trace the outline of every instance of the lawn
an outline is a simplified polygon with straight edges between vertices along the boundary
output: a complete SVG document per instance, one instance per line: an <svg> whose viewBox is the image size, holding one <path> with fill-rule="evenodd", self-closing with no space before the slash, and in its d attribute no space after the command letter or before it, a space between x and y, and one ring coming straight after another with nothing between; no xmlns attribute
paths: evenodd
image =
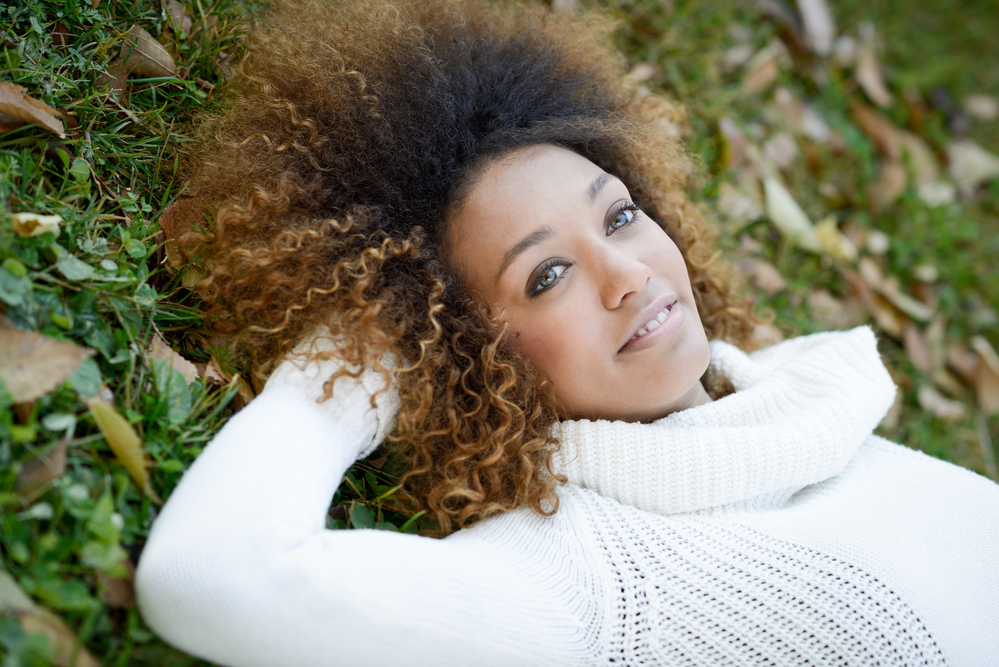
<svg viewBox="0 0 999 667"><path fill-rule="evenodd" d="M192 286L197 277L169 265L159 217L184 190L179 157L191 117L220 101L257 4L244 1L13 0L0 9L0 502L4 508L0 535L0 648L4 665L182 665L200 662L167 646L145 627L134 605L131 576L156 511L226 418L258 392L262 381L205 328ZM665 95L686 110L676 129L700 159L690 189L716 230L732 276L760 307L759 344L806 333L870 323L880 335L882 356L901 391L879 434L997 479L995 443L999 435L999 274L990 263L999 252L999 69L999 15L992 2L934 0L907 6L880 0L833 2L834 31L810 13L804 23L794 3L657 0L606 0L600 4L621 22L617 38L641 94ZM424 525L394 498L398 466L379 457L354 466L334 499L329 527L413 531Z"/></svg>

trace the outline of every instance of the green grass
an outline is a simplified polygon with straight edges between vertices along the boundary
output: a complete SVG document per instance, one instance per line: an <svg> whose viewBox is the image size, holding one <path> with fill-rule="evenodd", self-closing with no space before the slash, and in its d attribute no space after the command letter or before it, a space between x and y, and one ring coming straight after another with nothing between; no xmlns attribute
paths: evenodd
<svg viewBox="0 0 999 667"><path fill-rule="evenodd" d="M135 563L158 507L133 481L108 447L84 400L96 395L109 398L140 435L151 462L152 488L163 499L231 412L235 386L190 383L145 352L156 334L194 362L225 361L204 329L197 301L163 265L157 217L180 194L176 155L192 115L216 102L205 82L222 87L225 63L237 59L244 16L256 8L247 0L188 3L194 22L188 36L175 33L160 2L101 2L96 10L78 0L17 2L0 9L0 79L24 86L30 94L75 116L80 129L63 141L31 125L0 135L0 308L11 326L96 350L71 378L37 400L13 406L9 393L0 390L0 551L5 569L36 604L56 613L85 648L106 665L181 665L199 662L168 647L144 627L135 608L116 597L126 556ZM852 293L842 264L794 248L766 218L738 224L713 211L723 183L733 181L739 168L727 168L718 124L726 117L761 141L777 129L763 111L774 88L748 96L739 90L740 71L720 68L719 57L740 39L758 49L781 32L776 24L742 3L609 0L602 3L623 20L619 43L631 63L654 62L659 68L646 85L683 103L689 112L687 140L701 161L694 187L729 256L766 259L787 279L787 288L771 296L749 285L750 292L786 337L821 330L824 320L806 304L818 286L841 298ZM810 104L844 137L843 151L816 145L810 164L800 157L783 179L814 221L833 213L843 228L883 231L891 241L886 253L873 257L885 275L897 276L903 290L937 300L947 340L964 342L981 333L999 348L998 327L988 314L999 309L999 275L989 262L999 250L999 182L994 181L971 198L930 209L909 189L891 206L875 212L865 193L879 171L876 147L851 121L849 103L864 98L848 72L823 65L824 78L800 63L782 70L776 83ZM937 0L915 6L845 0L834 5L840 29L856 34L858 22L871 19L882 38L885 68L896 102L884 113L900 126L914 124L913 111L901 101L904 89L922 97L941 84L958 100L975 91L999 95L995 68L999 15L987 2L953 3ZM968 416L953 423L930 416L917 404L916 391L933 379L914 367L900 341L883 334L883 355L903 393L902 415L885 436L976 470L986 471L972 388L958 384L953 397L968 407ZM366 461L354 467L334 499L329 526L411 531L426 526L395 499L398 461ZM111 94L98 81L118 55L122 37L133 23L172 44L183 70L174 78L132 77L123 95ZM9 616L0 616L0 647L4 667L48 664L46 643ZM23 238L12 231L11 212L58 213L65 221L58 237ZM65 473L34 490L17 483L31 462L68 444ZM925 140L941 155L950 139L942 112L929 108L921 119ZM998 123L974 122L968 136L999 153ZM918 264L932 264L942 277L928 287L917 282ZM66 47L54 44L51 31L58 20L73 37ZM999 423L994 416L983 423L994 442L999 436ZM834 183L842 196L833 199L822 193L822 182Z"/></svg>

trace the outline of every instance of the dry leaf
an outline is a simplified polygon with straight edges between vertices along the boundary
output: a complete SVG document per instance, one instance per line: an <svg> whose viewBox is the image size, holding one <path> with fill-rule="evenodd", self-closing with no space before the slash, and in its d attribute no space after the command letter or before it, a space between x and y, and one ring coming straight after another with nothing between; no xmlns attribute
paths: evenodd
<svg viewBox="0 0 999 667"><path fill-rule="evenodd" d="M936 159L932 150L922 138L910 132L896 128L895 133L902 156L907 162L915 183L921 185L939 180L939 171Z"/></svg>
<svg viewBox="0 0 999 667"><path fill-rule="evenodd" d="M57 135L61 138L65 138L64 127L56 110L28 95L26 89L9 82L0 82L0 120L6 127L12 124L37 123L50 132Z"/></svg>
<svg viewBox="0 0 999 667"><path fill-rule="evenodd" d="M825 0L797 0L797 4L804 26L806 38L812 50L820 56L827 56L832 52L836 30L833 17Z"/></svg>
<svg viewBox="0 0 999 667"><path fill-rule="evenodd" d="M121 55L127 73L151 77L176 76L176 66L173 59L164 47L160 44L146 31L137 25L133 25L123 41Z"/></svg>
<svg viewBox="0 0 999 667"><path fill-rule="evenodd" d="M751 95L768 87L776 80L781 68L781 63L787 59L787 49L779 38L773 38L750 59L746 66L746 72L741 81L740 87L744 94Z"/></svg>
<svg viewBox="0 0 999 667"><path fill-rule="evenodd" d="M107 88L112 91L123 95L127 84L127 74L124 64L119 60L117 60L109 66L107 70L98 74L97 85L100 88Z"/></svg>
<svg viewBox="0 0 999 667"><path fill-rule="evenodd" d="M896 202L906 189L907 183L907 171L900 159L887 159L882 161L876 182L869 186L868 191L874 210L879 211Z"/></svg>
<svg viewBox="0 0 999 667"><path fill-rule="evenodd" d="M777 327L770 323L759 323L754 326L753 339L758 348L768 347L784 341L784 336Z"/></svg>
<svg viewBox="0 0 999 667"><path fill-rule="evenodd" d="M977 144L969 140L954 141L948 148L949 169L952 179L964 194L970 194L980 184L999 176L999 157L987 151Z"/></svg>
<svg viewBox="0 0 999 667"><path fill-rule="evenodd" d="M869 138L873 141L882 155L891 159L900 159L901 153L897 129L891 121L875 109L865 104L853 101L850 105L850 116L855 125Z"/></svg>
<svg viewBox="0 0 999 667"><path fill-rule="evenodd" d="M881 107L888 107L892 102L892 96L885 84L880 65L875 54L874 35L873 27L869 23L862 26L860 42L857 49L857 56L854 77L866 95L876 104Z"/></svg>
<svg viewBox="0 0 999 667"><path fill-rule="evenodd" d="M134 606L135 602L134 582L135 568L130 559L126 557L121 562L127 573L124 577L111 577L102 572L97 572L97 579L103 586L103 597L106 603L113 607L124 609L129 609Z"/></svg>
<svg viewBox="0 0 999 667"><path fill-rule="evenodd" d="M207 364L197 364L199 371L199 376L203 379L206 384L210 385L219 386L227 382L227 375L220 368L213 357Z"/></svg>
<svg viewBox="0 0 999 667"><path fill-rule="evenodd" d="M149 461L141 439L129 422L111 405L99 397L85 398L85 401L107 443L119 461L139 488L143 490L149 497L157 502L161 502L152 487L148 472Z"/></svg>
<svg viewBox="0 0 999 667"><path fill-rule="evenodd" d="M966 414L965 405L961 402L947 398L931 386L925 385L920 387L917 393L917 400L921 408L939 418L951 421L962 419Z"/></svg>
<svg viewBox="0 0 999 667"><path fill-rule="evenodd" d="M763 203L760 194L757 180L751 176L745 179L740 177L736 185L725 181L719 187L718 198L714 207L734 223L744 224L758 220L763 217L764 213Z"/></svg>
<svg viewBox="0 0 999 667"><path fill-rule="evenodd" d="M255 397L255 394L247 381L242 378L240 374L235 374L229 382L229 386L237 386L238 390L236 395L233 399L233 406L237 411L248 405Z"/></svg>
<svg viewBox="0 0 999 667"><path fill-rule="evenodd" d="M733 72L739 69L745 65L753 55L754 50L751 44L746 43L735 46L725 51L721 59L720 65L725 72Z"/></svg>
<svg viewBox="0 0 999 667"><path fill-rule="evenodd" d="M65 25L58 21L56 21L52 27L51 33L53 41L53 45L61 48L66 46L72 42L73 35Z"/></svg>
<svg viewBox="0 0 999 667"><path fill-rule="evenodd" d="M57 667L101 667L100 663L83 647L78 645L78 640L76 635L70 627L51 611L38 607L32 611L19 614L18 621L25 632L31 634L42 634L47 638L49 645L49 650L46 657Z"/></svg>
<svg viewBox="0 0 999 667"><path fill-rule="evenodd" d="M738 263L738 267L760 288L770 296L787 288L787 283L776 267L772 264L763 260L757 259L748 259Z"/></svg>
<svg viewBox="0 0 999 667"><path fill-rule="evenodd" d="M971 342L971 347L978 353L980 360L975 371L975 387L981 412L987 416L999 413L999 357L988 341L982 336L975 336Z"/></svg>
<svg viewBox="0 0 999 667"><path fill-rule="evenodd" d="M853 66L856 62L858 47L857 42L851 35L842 35L834 41L831 61L834 66L843 69Z"/></svg>
<svg viewBox="0 0 999 667"><path fill-rule="evenodd" d="M874 261L866 257L861 259L858 265L860 273L871 289L877 291L896 307L903 312L914 319L922 321L928 321L932 318L934 311L930 306L916 299L901 292L899 279L895 276L887 278L882 278L880 271Z"/></svg>
<svg viewBox="0 0 999 667"><path fill-rule="evenodd" d="M17 330L1 329L0 334L0 378L15 402L24 402L37 399L60 384L72 374L83 360L93 355L93 351L71 343L58 341L36 333Z"/></svg>
<svg viewBox="0 0 999 667"><path fill-rule="evenodd" d="M166 6L171 15L171 19L174 25L189 36L193 25L192 17L187 11L186 7L176 0L169 0Z"/></svg>
<svg viewBox="0 0 999 667"><path fill-rule="evenodd" d="M852 297L842 300L838 299L824 289L817 289L808 295L806 302L814 318L824 327L830 329L850 329L867 321L867 313L863 306L858 299Z"/></svg>
<svg viewBox="0 0 999 667"><path fill-rule="evenodd" d="M22 237L35 237L44 235L45 233L52 232L57 238L60 233L60 224L63 220L61 216L57 215L46 215L29 212L20 212L12 215L12 225L15 232Z"/></svg>
<svg viewBox="0 0 999 667"><path fill-rule="evenodd" d="M188 385L198 377L198 373L195 364L182 357L181 355L171 349L158 335L154 335L151 340L148 349L148 353L152 359L159 359L163 361L172 368L180 372Z"/></svg>
<svg viewBox="0 0 999 667"><path fill-rule="evenodd" d="M932 181L918 185L917 194L921 201L928 206L933 207L943 206L955 202L957 197L957 189L955 185L946 181Z"/></svg>
<svg viewBox="0 0 999 667"><path fill-rule="evenodd" d="M728 169L734 167L742 163L746 156L747 151L748 141L745 136L732 120L726 117L719 120L719 129L723 144L722 169Z"/></svg>
<svg viewBox="0 0 999 667"><path fill-rule="evenodd" d="M786 169L790 167L799 154L798 146L792 135L785 132L781 132L774 135L763 144L762 149L765 156L779 168Z"/></svg>
<svg viewBox="0 0 999 667"><path fill-rule="evenodd" d="M978 355L962 343L955 341L950 341L946 347L946 360L948 365L953 369L970 385L974 385L978 366L980 362Z"/></svg>
<svg viewBox="0 0 999 667"><path fill-rule="evenodd" d="M15 489L22 494L30 494L36 491L49 482L60 477L65 471L66 467L67 445L67 440L63 438L45 454L32 459L23 466L18 476Z"/></svg>
<svg viewBox="0 0 999 667"><path fill-rule="evenodd" d="M858 255L857 250L853 243L839 231L835 215L831 215L816 224L816 232L823 247L828 254L835 259L851 263L856 262Z"/></svg>
<svg viewBox="0 0 999 667"><path fill-rule="evenodd" d="M871 230L866 236L866 247L869 252L876 255L883 255L890 248L890 238L884 233L879 230Z"/></svg>
<svg viewBox="0 0 999 667"><path fill-rule="evenodd" d="M917 369L925 373L929 373L932 369L933 365L933 359L931 350L926 338L920 330L914 325L910 324L903 330L902 335L903 345L913 364Z"/></svg>
<svg viewBox="0 0 999 667"><path fill-rule="evenodd" d="M765 203L767 215L779 230L799 246L807 250L817 253L822 253L823 248L814 225L794 198L775 177L769 175L764 178Z"/></svg>
<svg viewBox="0 0 999 667"><path fill-rule="evenodd" d="M995 97L983 94L973 94L964 99L963 106L966 112L971 116L980 120L987 121L993 121L999 118L999 100Z"/></svg>

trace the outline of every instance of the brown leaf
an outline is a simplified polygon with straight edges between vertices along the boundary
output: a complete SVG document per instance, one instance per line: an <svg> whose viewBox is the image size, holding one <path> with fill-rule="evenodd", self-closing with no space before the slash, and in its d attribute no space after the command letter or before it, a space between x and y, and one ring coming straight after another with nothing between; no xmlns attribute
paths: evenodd
<svg viewBox="0 0 999 667"><path fill-rule="evenodd" d="M57 135L61 138L65 138L64 128L56 110L28 95L26 89L9 82L0 82L0 120L5 126L14 123L37 123L50 132Z"/></svg>
<svg viewBox="0 0 999 667"><path fill-rule="evenodd" d="M804 26L806 38L811 50L821 56L828 56L832 51L836 30L834 19L825 0L797 0L797 4Z"/></svg>
<svg viewBox="0 0 999 667"><path fill-rule="evenodd" d="M161 502L152 487L148 473L149 461L141 439L132 426L113 406L99 397L84 398L97 425L109 446L119 461L139 488L143 490L149 497L157 502Z"/></svg>
<svg viewBox="0 0 999 667"><path fill-rule="evenodd" d="M840 300L824 289L817 289L807 296L806 302L816 320L824 327L830 329L850 329L867 321L867 313L859 299L852 297Z"/></svg>
<svg viewBox="0 0 999 667"><path fill-rule="evenodd" d="M60 477L66 471L67 441L64 437L53 447L44 454L32 459L25 464L18 475L16 486L16 490L25 495L33 493L49 482Z"/></svg>
<svg viewBox="0 0 999 667"><path fill-rule="evenodd" d="M930 306L901 292L899 279L894 275L886 279L882 278L880 270L874 261L866 257L861 259L858 265L861 275L871 288L878 292L902 312L916 320L923 321L928 321L932 318L934 311Z"/></svg>
<svg viewBox="0 0 999 667"><path fill-rule="evenodd" d="M874 142L882 156L892 159L900 159L901 153L897 129L891 121L875 109L865 104L858 102L852 102L849 106L851 119L864 134Z"/></svg>
<svg viewBox="0 0 999 667"><path fill-rule="evenodd" d="M981 412L987 416L999 413L999 356L984 336L975 336L971 342L972 348L978 353L980 360L975 373L975 387Z"/></svg>
<svg viewBox="0 0 999 667"><path fill-rule="evenodd" d="M0 333L0 377L16 403L37 399L60 384L72 374L83 360L93 355L93 351L67 342L63 342L31 332L2 329Z"/></svg>
<svg viewBox="0 0 999 667"><path fill-rule="evenodd" d="M165 48L146 31L137 25L133 25L123 41L121 55L125 69L128 73L143 76L156 77L175 76L177 71L175 62Z"/></svg>
<svg viewBox="0 0 999 667"><path fill-rule="evenodd" d="M751 178L748 183L739 182L738 187L726 181L719 186L718 196L715 206L718 211L732 221L741 225L763 218L764 210L756 179Z"/></svg>
<svg viewBox="0 0 999 667"><path fill-rule="evenodd" d="M753 341L757 347L762 348L777 344L783 341L784 337L782 333L777 327L770 323L759 323L754 326L753 337Z"/></svg>
<svg viewBox="0 0 999 667"><path fill-rule="evenodd" d="M900 150L912 174L913 179L917 186L939 180L939 171L936 159L931 148L921 137L901 129L896 129L895 133Z"/></svg>
<svg viewBox="0 0 999 667"><path fill-rule="evenodd" d="M134 606L135 602L134 582L135 568L129 558L124 558L122 562L127 574L123 577L111 577L101 571L97 573L98 580L103 586L103 597L106 603L113 607L124 609L129 609Z"/></svg>
<svg viewBox="0 0 999 667"><path fill-rule="evenodd" d="M101 667L99 662L83 647L78 645L78 640L74 631L52 612L38 606L35 610L19 614L18 620L25 633L32 634L43 634L48 641L49 649L46 657L57 667Z"/></svg>
<svg viewBox="0 0 999 667"><path fill-rule="evenodd" d="M171 349L158 335L154 335L151 340L149 345L148 352L152 359L159 359L165 362L169 366L182 374L187 384L191 383L199 376L195 364L182 357L181 355Z"/></svg>
<svg viewBox="0 0 999 667"><path fill-rule="evenodd" d="M857 51L857 58L854 77L866 95L876 104L881 107L888 107L892 102L892 96L885 84L881 68L875 53L873 25L867 24L868 28L862 31L861 38Z"/></svg>
<svg viewBox="0 0 999 667"><path fill-rule="evenodd" d="M920 330L914 324L909 324L902 332L903 345L913 364L917 369L925 373L929 373L933 367L933 359L931 350L926 338Z"/></svg>
<svg viewBox="0 0 999 667"><path fill-rule="evenodd" d="M747 259L738 263L739 268L752 280L755 285L762 289L770 296L787 288L787 283L776 267L770 263L759 259Z"/></svg>
<svg viewBox="0 0 999 667"><path fill-rule="evenodd" d="M236 395L233 399L233 406L237 411L248 405L255 397L255 394L248 382L239 374L235 374L229 382L230 386L234 385L238 387L238 391Z"/></svg>
<svg viewBox="0 0 999 667"><path fill-rule="evenodd" d="M764 155L780 169L787 169L792 165L799 154L798 146L794 138L791 134L784 132L779 132L771 137L763 144L762 149Z"/></svg>
<svg viewBox="0 0 999 667"><path fill-rule="evenodd" d="M181 30L186 34L190 35L193 23L191 16L187 11L186 7L176 0L169 0L166 6L170 13L172 21L175 27Z"/></svg>
<svg viewBox="0 0 999 667"><path fill-rule="evenodd" d="M868 193L875 211L881 211L897 201L905 191L907 184L907 172L904 164L898 159L887 159L882 161L876 181L868 189Z"/></svg>
<svg viewBox="0 0 999 667"><path fill-rule="evenodd" d="M25 238L41 236L51 231L58 238L60 231L60 225L63 221L62 217L58 215L46 215L29 212L20 212L12 215L12 226L15 232L20 236Z"/></svg>
<svg viewBox="0 0 999 667"><path fill-rule="evenodd" d="M978 355L961 342L952 341L947 344L946 351L946 360L948 365L954 370L970 385L974 385L979 363L980 363Z"/></svg>
<svg viewBox="0 0 999 667"><path fill-rule="evenodd" d="M123 97L127 82L127 73L124 65L121 60L117 60L109 66L106 71L100 72L97 79L97 86L100 88L106 88L114 92L119 93L119 97Z"/></svg>
<svg viewBox="0 0 999 667"><path fill-rule="evenodd" d="M917 400L921 408L930 413L936 417L950 421L955 421L963 418L966 414L966 409L964 403L947 398L930 385L925 385L920 387L917 393Z"/></svg>
<svg viewBox="0 0 999 667"><path fill-rule="evenodd" d="M740 88L744 94L750 95L769 87L777 78L780 71L782 62L787 59L787 50L783 43L777 38L773 38L750 59L746 66L746 72L740 83Z"/></svg>
<svg viewBox="0 0 999 667"><path fill-rule="evenodd" d="M987 151L979 145L969 140L960 140L952 143L948 148L949 169L951 177L964 194L970 194L983 182L999 177L999 157Z"/></svg>
<svg viewBox="0 0 999 667"><path fill-rule="evenodd" d="M748 141L744 135L731 118L726 117L721 119L718 125L722 141L722 169L728 169L737 166L742 163L746 156Z"/></svg>
<svg viewBox="0 0 999 667"><path fill-rule="evenodd" d="M207 364L197 364L199 371L199 376L204 380L206 385L221 386L227 382L224 374L213 357Z"/></svg>
<svg viewBox="0 0 999 667"><path fill-rule="evenodd" d="M73 35L65 25L58 21L56 21L52 27L51 34L53 41L53 45L60 48L65 47L71 43L73 39Z"/></svg>
<svg viewBox="0 0 999 667"><path fill-rule="evenodd" d="M972 117L988 122L996 120L999 116L999 99L993 96L982 94L972 94L963 100L963 106L965 111Z"/></svg>

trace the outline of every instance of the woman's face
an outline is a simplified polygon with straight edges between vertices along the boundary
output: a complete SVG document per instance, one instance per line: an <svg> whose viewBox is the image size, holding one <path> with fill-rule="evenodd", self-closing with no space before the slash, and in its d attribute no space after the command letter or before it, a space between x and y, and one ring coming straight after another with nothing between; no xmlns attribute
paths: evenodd
<svg viewBox="0 0 999 667"><path fill-rule="evenodd" d="M709 347L698 315L685 264L678 248L660 227L636 208L625 185L588 160L568 150L548 145L521 148L487 167L450 225L451 260L465 279L469 291L494 314L504 313L513 337L511 343L553 384L555 394L572 418L648 421L710 400L699 381L709 362Z"/></svg>

